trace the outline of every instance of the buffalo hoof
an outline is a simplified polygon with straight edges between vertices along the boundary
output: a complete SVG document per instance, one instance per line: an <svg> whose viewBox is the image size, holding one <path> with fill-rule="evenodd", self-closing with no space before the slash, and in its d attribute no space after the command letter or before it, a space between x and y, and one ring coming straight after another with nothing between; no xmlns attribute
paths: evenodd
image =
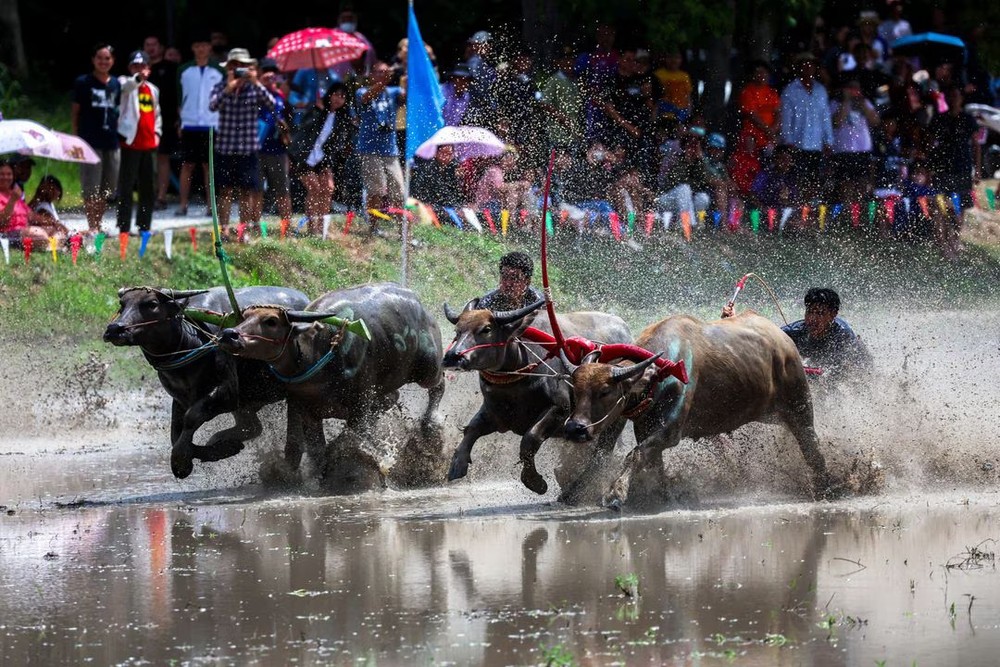
<svg viewBox="0 0 1000 667"><path fill-rule="evenodd" d="M539 495L544 495L548 489L547 481L538 473L533 464L525 464L522 470L521 477L522 483L530 490Z"/></svg>
<svg viewBox="0 0 1000 667"><path fill-rule="evenodd" d="M471 462L471 457L467 456L463 456L457 451L453 457L453 459L447 475L448 481L454 481L467 475L469 465Z"/></svg>
<svg viewBox="0 0 1000 667"><path fill-rule="evenodd" d="M619 497L612 495L607 495L602 501L602 506L617 513L622 512L623 502Z"/></svg>
<svg viewBox="0 0 1000 667"><path fill-rule="evenodd" d="M193 458L205 462L213 462L222 460L238 454L243 450L245 445L242 441L234 440L215 442L205 446L193 446Z"/></svg>
<svg viewBox="0 0 1000 667"><path fill-rule="evenodd" d="M428 437L421 432L413 434L400 450L393 465L388 474L389 481L394 487L411 489L428 487L434 485L439 484L443 475L446 462L441 450L441 440L432 436Z"/></svg>
<svg viewBox="0 0 1000 667"><path fill-rule="evenodd" d="M339 456L329 463L326 471L322 478L322 485L329 492L340 495L346 495L386 488L385 474L374 458L364 452L354 451Z"/></svg>
<svg viewBox="0 0 1000 667"><path fill-rule="evenodd" d="M265 486L279 488L285 488L297 486L302 483L302 477L300 471L279 454L272 452L263 457L259 471L260 479Z"/></svg>
<svg viewBox="0 0 1000 667"><path fill-rule="evenodd" d="M190 450L184 451L173 450L171 457L171 470L176 479L183 479L189 476L193 470L193 459Z"/></svg>

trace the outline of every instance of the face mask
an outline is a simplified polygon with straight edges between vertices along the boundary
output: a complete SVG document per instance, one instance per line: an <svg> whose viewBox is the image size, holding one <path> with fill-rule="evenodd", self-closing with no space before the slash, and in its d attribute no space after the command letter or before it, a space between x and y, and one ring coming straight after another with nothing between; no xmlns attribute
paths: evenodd
<svg viewBox="0 0 1000 667"><path fill-rule="evenodd" d="M339 25L339 29L344 32L350 33L354 33L356 31L357 25L355 22L344 22Z"/></svg>

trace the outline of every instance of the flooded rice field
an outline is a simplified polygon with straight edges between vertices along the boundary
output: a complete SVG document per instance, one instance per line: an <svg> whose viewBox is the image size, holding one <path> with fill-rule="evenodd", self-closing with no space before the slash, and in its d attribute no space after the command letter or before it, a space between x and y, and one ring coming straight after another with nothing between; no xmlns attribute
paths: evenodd
<svg viewBox="0 0 1000 667"><path fill-rule="evenodd" d="M858 496L819 504L808 499L806 468L791 438L775 426L748 426L721 440L685 442L665 455L667 472L684 502L653 513L613 513L593 506L570 508L556 502L558 484L539 497L520 485L516 441L508 435L486 438L475 447L469 479L420 491L389 490L348 497L327 497L309 485L279 492L260 485L258 468L283 439L282 410L265 411L268 431L234 459L196 466L192 477L176 481L169 471L168 402L155 387L123 394L85 379L47 384L28 369L5 375L0 390L9 407L0 422L0 664L417 665L688 665L989 665L1000 655L1000 580L994 563L1000 537L997 314L938 312L850 318L876 355L882 379L865 395L828 394L817 405L817 426L825 454L834 469L866 471ZM479 402L472 377L450 380L445 400L448 454ZM422 406L412 394L379 425L377 454L390 459L401 432ZM539 469L550 480L564 441L544 444ZM134 364L136 351L117 351ZM101 375L88 361L81 372Z"/></svg>

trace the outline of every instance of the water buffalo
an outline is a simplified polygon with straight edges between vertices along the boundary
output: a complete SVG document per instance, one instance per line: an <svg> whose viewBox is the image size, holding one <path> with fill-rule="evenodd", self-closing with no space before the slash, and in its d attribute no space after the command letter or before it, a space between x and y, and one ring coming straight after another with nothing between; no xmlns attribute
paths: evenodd
<svg viewBox="0 0 1000 667"><path fill-rule="evenodd" d="M568 439L586 442L600 433L612 419L626 413L633 420L637 446L627 455L623 471L604 498L604 505L619 509L637 487L655 493L664 488L663 449L676 446L683 437L698 439L728 432L750 422L775 420L786 425L795 437L807 464L812 469L814 492L823 493L829 489L830 480L814 429L811 397L802 362L793 342L771 321L749 311L738 316L709 323L689 316L672 316L648 327L636 338L635 345L684 362L690 379L687 385L672 377L661 380L653 361L661 355L632 365L595 363L589 354L578 367L571 368L575 409L564 430Z"/></svg>
<svg viewBox="0 0 1000 667"><path fill-rule="evenodd" d="M448 475L450 481L467 475L473 445L480 437L496 432L512 431L520 436L521 481L526 487L539 494L547 493L548 484L535 467L535 455L545 439L560 433L571 408L571 392L565 376L568 370L559 356L539 362L545 354L539 346L519 340L545 301L539 301L518 310L495 313L478 307L478 299L473 299L457 314L445 303L445 315L457 330L444 358L445 367L479 371L483 401L481 407L464 429L463 439L455 451ZM561 330L569 337L578 336L605 343L625 343L631 340L629 329L623 320L615 316L597 312L575 312L558 315ZM593 453L590 464L580 476L570 480L570 470L556 470L562 490L560 500L574 504L603 458L610 454L625 422L621 419L612 421ZM553 329L546 315L536 328L548 333Z"/></svg>
<svg viewBox="0 0 1000 667"><path fill-rule="evenodd" d="M244 321L223 331L219 346L233 355L266 361L272 372L287 388L290 413L294 411L300 418L301 434L289 434L285 461L296 469L302 457L301 440L322 480L333 489L347 492L384 484L384 477L377 461L359 448L355 439L373 425L379 414L396 404L401 386L414 382L429 390L429 400L421 422L422 431L429 433L440 427L437 412L445 388L441 366L441 338L438 326L413 292L389 282L354 287L330 292L309 303L304 312L274 307L254 307L243 311ZM327 417L346 420L344 429L332 448L335 456L329 458L322 424ZM371 339L320 321L331 316L365 322Z"/></svg>
<svg viewBox="0 0 1000 667"><path fill-rule="evenodd" d="M263 430L256 413L264 406L285 398L285 386L270 375L265 364L254 360L236 360L219 350L214 339L220 327L193 321L184 315L185 308L196 308L222 313L231 309L225 290L221 286L208 290L184 291L133 286L119 291L120 310L104 331L103 340L117 346L139 346L148 363L157 371L160 382L172 399L171 424L171 470L177 478L186 478L193 471L193 460L216 461L236 454L243 449L243 441L256 437ZM273 303L292 308L304 307L309 298L301 292L280 287L249 287L235 290L238 304ZM222 413L233 413L234 427L215 433L203 447L193 444L194 433L204 424Z"/></svg>

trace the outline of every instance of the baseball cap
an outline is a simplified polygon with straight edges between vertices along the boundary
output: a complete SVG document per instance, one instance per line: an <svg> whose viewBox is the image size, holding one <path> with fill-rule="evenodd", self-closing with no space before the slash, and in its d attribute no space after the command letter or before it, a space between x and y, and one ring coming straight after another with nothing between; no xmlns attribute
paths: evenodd
<svg viewBox="0 0 1000 667"><path fill-rule="evenodd" d="M128 63L131 65L149 65L149 59L146 53L140 50L136 50L131 53L129 57Z"/></svg>
<svg viewBox="0 0 1000 667"><path fill-rule="evenodd" d="M279 70L278 62L274 59L265 57L260 59L258 64L259 68L262 72L278 72Z"/></svg>

